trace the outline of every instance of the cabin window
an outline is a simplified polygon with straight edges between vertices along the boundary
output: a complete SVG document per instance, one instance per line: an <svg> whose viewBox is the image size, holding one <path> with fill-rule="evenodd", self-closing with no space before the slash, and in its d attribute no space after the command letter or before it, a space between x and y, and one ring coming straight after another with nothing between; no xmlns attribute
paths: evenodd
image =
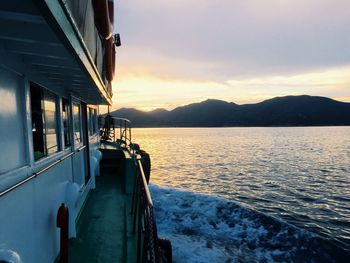
<svg viewBox="0 0 350 263"><path fill-rule="evenodd" d="M58 151L57 124L57 115L56 111L57 101L57 97L52 93L39 87L35 86L30 86L31 96L32 125L33 140L34 154L34 159L37 160L41 158L49 155Z"/></svg>
<svg viewBox="0 0 350 263"><path fill-rule="evenodd" d="M97 133L98 131L97 116L97 111L95 108L93 111L93 124L94 122L93 126L94 132Z"/></svg>
<svg viewBox="0 0 350 263"><path fill-rule="evenodd" d="M74 130L74 139L75 145L80 145L82 141L81 134L81 108L79 104L75 103L73 105L73 112Z"/></svg>
<svg viewBox="0 0 350 263"><path fill-rule="evenodd" d="M88 108L88 131L90 136L91 136L98 132L97 121L97 111L96 109Z"/></svg>
<svg viewBox="0 0 350 263"><path fill-rule="evenodd" d="M71 146L71 142L70 131L71 131L69 123L70 116L69 105L69 101L66 99L62 99L62 119L63 123L64 139L64 144L65 148L69 147Z"/></svg>
<svg viewBox="0 0 350 263"><path fill-rule="evenodd" d="M92 109L90 108L88 108L88 132L89 136L93 135L93 131L92 126L93 128L93 122Z"/></svg>
<svg viewBox="0 0 350 263"><path fill-rule="evenodd" d="M97 123L96 125L96 110L91 108L89 108L88 115L89 132L90 137L91 136L95 134L97 132L96 127Z"/></svg>

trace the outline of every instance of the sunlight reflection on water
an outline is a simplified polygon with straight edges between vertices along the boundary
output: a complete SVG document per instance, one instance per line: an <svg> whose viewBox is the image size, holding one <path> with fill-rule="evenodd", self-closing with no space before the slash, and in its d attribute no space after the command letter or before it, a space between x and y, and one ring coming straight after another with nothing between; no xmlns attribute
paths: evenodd
<svg viewBox="0 0 350 263"><path fill-rule="evenodd" d="M159 185L185 189L190 191L216 195L230 200L237 201L247 206L276 217L298 226L342 242L346 247L350 246L350 127L302 127L292 128L165 128L133 129L133 140L141 145L141 148L150 153L152 161L152 182Z"/></svg>

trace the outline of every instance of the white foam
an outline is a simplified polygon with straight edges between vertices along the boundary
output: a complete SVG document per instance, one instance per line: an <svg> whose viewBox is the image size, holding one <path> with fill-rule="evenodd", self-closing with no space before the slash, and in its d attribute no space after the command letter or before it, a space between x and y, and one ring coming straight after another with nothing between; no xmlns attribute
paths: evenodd
<svg viewBox="0 0 350 263"><path fill-rule="evenodd" d="M301 230L291 229L289 225L279 224L280 222L267 223L262 221L275 220L263 216L256 212L229 201L213 196L183 191L178 189L161 187L153 184L150 187L154 201L158 227L159 236L165 237L171 240L173 247L173 254L174 262L233 262L240 261L247 262L262 261L266 262L283 261L290 259L290 256L298 249L294 244L295 235L303 235ZM276 225L270 228L269 225Z"/></svg>

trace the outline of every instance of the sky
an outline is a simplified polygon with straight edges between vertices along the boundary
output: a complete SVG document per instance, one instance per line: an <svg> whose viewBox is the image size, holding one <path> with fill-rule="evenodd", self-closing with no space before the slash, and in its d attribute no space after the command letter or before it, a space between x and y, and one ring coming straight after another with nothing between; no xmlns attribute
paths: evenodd
<svg viewBox="0 0 350 263"><path fill-rule="evenodd" d="M209 99L219 99L240 104L259 102L266 99L278 96L305 94L330 97L342 101L350 102L350 0L166 0L116 0L116 26L115 31L121 34L122 46L117 48L117 70L113 85L113 109L124 107L151 110L158 108L172 109L176 107Z"/></svg>

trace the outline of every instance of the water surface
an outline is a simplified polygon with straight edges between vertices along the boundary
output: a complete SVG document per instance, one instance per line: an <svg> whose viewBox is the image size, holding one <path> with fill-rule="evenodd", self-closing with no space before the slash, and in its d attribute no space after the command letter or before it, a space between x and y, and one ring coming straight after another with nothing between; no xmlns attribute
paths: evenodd
<svg viewBox="0 0 350 263"><path fill-rule="evenodd" d="M254 230L255 242L263 242L259 237L259 225L264 228L260 230L262 237L271 223L260 217L268 216L277 221L291 226L293 230L290 235L301 235L298 231L305 231L310 238L313 234L342 249L350 252L350 127L298 127L296 128L171 128L133 129L133 139L151 154L153 191L163 202L172 207L173 214L167 216L175 218L180 213L183 217L187 215L193 216L193 210L197 215L202 212L191 203L185 204L187 199L192 199L194 193L199 201L208 198L219 198L222 202L229 201L231 206L237 205L250 213L258 213L240 219L252 220L254 227L245 231ZM245 242L246 251L239 259L247 261L248 251L253 250L251 259L273 261L297 261L303 259L310 249L291 255L293 248L279 250L281 254L273 255L279 249L271 248L270 254L259 251L262 246L255 248ZM205 246L206 242L211 239L207 237L199 243L198 251L209 253L225 245L220 244ZM218 203L210 199L213 204L215 217L220 217L220 212L229 209L217 207ZM181 238L192 238L197 236L200 240L207 232L189 233ZM168 222L163 231L171 234L168 226L172 223L179 225L179 221ZM196 220L191 219L190 229L196 229ZM232 241L237 231L231 233L226 239ZM163 198L167 194L178 203L171 203L170 199ZM237 254L224 248L223 254ZM158 213L161 217L166 210L160 208ZM326 244L330 253L336 249ZM178 246L177 253L187 253ZM230 230L231 221L224 222ZM218 229L213 226L212 235ZM181 204L190 207L181 209ZM212 238L212 242L216 242L218 238ZM236 246L241 252L243 247ZM228 261L235 259L229 256ZM282 233L279 229L275 234ZM177 238L174 231L173 239ZM255 218L261 218L256 223ZM232 209L226 213L233 213ZM320 261L315 257L313 261Z"/></svg>

